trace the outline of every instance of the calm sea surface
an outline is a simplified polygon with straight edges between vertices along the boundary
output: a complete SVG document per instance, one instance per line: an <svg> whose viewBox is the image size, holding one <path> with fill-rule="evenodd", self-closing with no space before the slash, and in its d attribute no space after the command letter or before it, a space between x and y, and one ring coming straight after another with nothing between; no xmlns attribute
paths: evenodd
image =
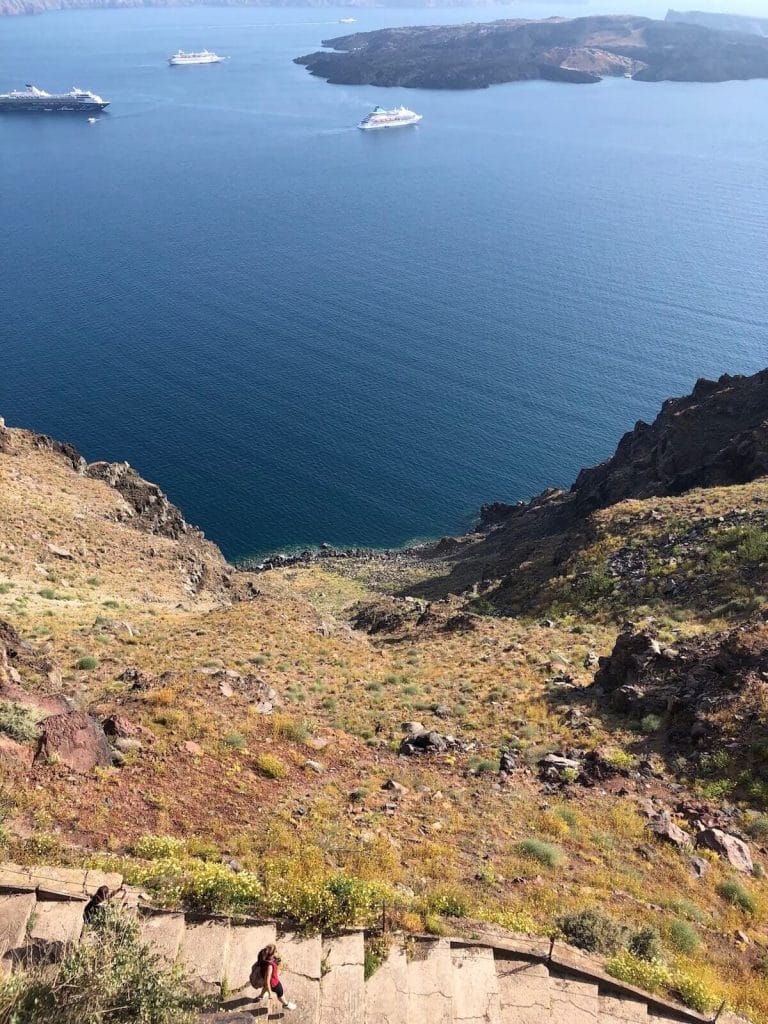
<svg viewBox="0 0 768 1024"><path fill-rule="evenodd" d="M652 417L663 397L688 390L697 376L752 371L768 363L768 82L709 85L606 82L598 86L514 84L483 91L450 93L329 86L290 61L346 29L335 22L350 11L204 9L77 12L0 21L0 92L30 82L52 89L91 88L113 102L94 126L81 116L7 116L0 120L0 410L7 420L75 442L89 459L128 460L169 494L232 557L318 542L383 546L462 529L481 501L527 497L548 485L569 483L580 466L605 458L635 419ZM420 127L379 134L358 132L353 125L376 103L406 103L425 115ZM498 11L360 11L358 27L493 18ZM221 66L170 69L164 59L179 47L214 49L232 58ZM555 8L517 6L515 11L546 16Z"/></svg>

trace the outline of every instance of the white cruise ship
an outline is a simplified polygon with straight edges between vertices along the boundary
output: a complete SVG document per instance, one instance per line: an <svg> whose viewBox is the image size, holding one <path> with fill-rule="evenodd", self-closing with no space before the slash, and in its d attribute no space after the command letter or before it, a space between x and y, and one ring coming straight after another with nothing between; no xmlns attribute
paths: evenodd
<svg viewBox="0 0 768 1024"><path fill-rule="evenodd" d="M87 111L100 111L108 107L110 102L89 91L74 88L68 93L51 94L29 83L24 90L15 90L7 94L0 94L0 112L9 111L39 111L43 112L60 111L74 112Z"/></svg>
<svg viewBox="0 0 768 1024"><path fill-rule="evenodd" d="M373 111L364 118L357 127L363 130L368 130L403 126L415 124L422 120L422 116L402 106L394 109L388 110L376 105Z"/></svg>
<svg viewBox="0 0 768 1024"><path fill-rule="evenodd" d="M171 66L199 64L209 64L222 62L223 58L216 54L207 50L196 52L186 52L180 49L176 54L170 57L168 61Z"/></svg>

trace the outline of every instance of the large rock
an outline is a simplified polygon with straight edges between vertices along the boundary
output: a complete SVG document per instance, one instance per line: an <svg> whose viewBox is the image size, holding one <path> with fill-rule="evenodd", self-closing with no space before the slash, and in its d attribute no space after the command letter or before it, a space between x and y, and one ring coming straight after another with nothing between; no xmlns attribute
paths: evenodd
<svg viewBox="0 0 768 1024"><path fill-rule="evenodd" d="M661 811L649 822L648 826L653 833L659 838L680 848L687 846L692 844L691 836L673 822L671 816L668 811Z"/></svg>
<svg viewBox="0 0 768 1024"><path fill-rule="evenodd" d="M78 773L87 774L97 767L108 767L112 762L112 756L104 732L96 721L81 711L72 711L64 714L53 715L45 720L38 750L38 756L63 765Z"/></svg>
<svg viewBox="0 0 768 1024"><path fill-rule="evenodd" d="M751 873L754 867L749 848L746 843L737 837L726 833L716 828L705 828L698 832L696 839L696 846L712 850L728 861L736 870L746 873Z"/></svg>

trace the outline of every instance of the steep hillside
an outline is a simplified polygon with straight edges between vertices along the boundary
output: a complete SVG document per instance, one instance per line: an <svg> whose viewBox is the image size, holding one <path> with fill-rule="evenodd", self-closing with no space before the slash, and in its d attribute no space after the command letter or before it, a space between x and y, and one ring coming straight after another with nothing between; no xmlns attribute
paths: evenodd
<svg viewBox="0 0 768 1024"><path fill-rule="evenodd" d="M636 428L606 465L581 475L572 492L542 496L525 509L487 509L491 534L443 543L421 560L332 558L255 573L234 570L154 487L125 465L85 464L73 448L23 430L0 430L0 855L14 862L111 866L139 885L160 905L267 913L326 930L382 913L406 929L476 933L483 922L534 934L559 933L602 954L617 977L667 993L709 1013L724 999L758 1022L768 1022L768 884L765 880L768 788L763 778L765 633L761 610L768 537L760 423L766 375L699 384L693 396L667 405L653 426ZM446 559L469 592L429 602L415 591L445 588ZM487 564L502 582L484 594L476 569ZM519 614L498 616L500 604Z"/></svg>
<svg viewBox="0 0 768 1024"><path fill-rule="evenodd" d="M717 381L699 380L690 395L666 401L652 425L641 421L622 438L613 456L598 466L583 470L569 491L547 490L527 503L512 506L496 503L483 507L477 536L457 542L444 541L433 550L453 566L446 576L433 579L420 588L426 595L460 592L481 583L485 599L507 610L535 609L552 597L540 591L543 584L584 562L595 562L598 548L641 547L648 563L658 556L678 557L670 548L679 542L690 563L698 557L693 550L696 530L704 529L703 523L731 511L730 526L764 528L764 487L736 489L768 473L768 370L749 377L724 376ZM680 501L618 507L621 501L681 495ZM663 543L662 535L670 526L682 528L676 541ZM706 531L708 538L722 525L711 521ZM610 574L626 576L615 564ZM641 573L635 581L654 582ZM604 509L614 509L608 517L598 514ZM658 535L659 544L651 544L652 535ZM632 533L639 537L633 546Z"/></svg>

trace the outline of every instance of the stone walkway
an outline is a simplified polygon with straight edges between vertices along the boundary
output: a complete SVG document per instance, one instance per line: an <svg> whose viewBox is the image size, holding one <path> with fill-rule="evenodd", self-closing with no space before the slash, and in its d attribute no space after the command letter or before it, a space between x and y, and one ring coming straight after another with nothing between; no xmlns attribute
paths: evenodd
<svg viewBox="0 0 768 1024"><path fill-rule="evenodd" d="M138 915L144 939L170 962L180 961L198 991L211 994L229 993L217 1012L204 1015L205 1024L246 1024L284 1018L300 1024L629 1024L675 1022L697 1024L713 1019L616 981L604 973L595 961L565 944L496 933L478 941L392 934L388 957L366 982L364 975L364 932L356 929L334 936L308 936L282 931L276 923L160 911L144 903L140 891L127 889L126 905ZM33 948L55 955L81 937L84 903L102 884L117 889L123 879L102 872L51 868L30 868L0 864L0 972L10 970ZM281 973L287 996L299 1005L292 1013L257 1003L247 980L259 948L276 941L282 958ZM723 1012L717 1024L740 1024L740 1018Z"/></svg>

